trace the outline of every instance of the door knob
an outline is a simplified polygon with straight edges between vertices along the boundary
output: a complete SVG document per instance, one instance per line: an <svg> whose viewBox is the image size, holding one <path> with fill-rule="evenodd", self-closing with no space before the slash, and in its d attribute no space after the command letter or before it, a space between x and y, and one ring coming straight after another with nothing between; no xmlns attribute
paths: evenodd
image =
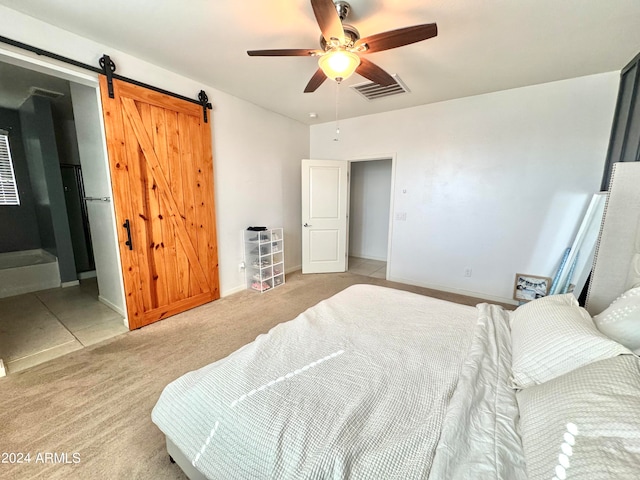
<svg viewBox="0 0 640 480"><path fill-rule="evenodd" d="M305 222L306 223L302 226L307 227L312 227L312 225L309 225L309 224Z"/></svg>

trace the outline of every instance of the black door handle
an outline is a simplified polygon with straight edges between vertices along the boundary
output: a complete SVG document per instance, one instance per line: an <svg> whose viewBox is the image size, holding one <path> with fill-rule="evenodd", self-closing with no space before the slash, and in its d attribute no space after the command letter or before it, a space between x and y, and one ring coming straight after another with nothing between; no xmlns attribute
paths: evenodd
<svg viewBox="0 0 640 480"><path fill-rule="evenodd" d="M133 250L131 235L130 227L130 223L129 219L126 219L123 225L123 226L127 231L127 236L128 240L124 244L128 246L129 250Z"/></svg>

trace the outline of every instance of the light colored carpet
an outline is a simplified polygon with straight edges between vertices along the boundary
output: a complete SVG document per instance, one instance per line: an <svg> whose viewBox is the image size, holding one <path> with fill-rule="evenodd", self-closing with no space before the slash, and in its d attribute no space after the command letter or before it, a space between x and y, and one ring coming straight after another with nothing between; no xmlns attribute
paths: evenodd
<svg viewBox="0 0 640 480"><path fill-rule="evenodd" d="M164 386L183 374L222 358L279 323L292 319L307 308L355 283L369 283L395 287L474 306L482 300L388 282L382 279L346 273L313 275L302 275L298 272L288 276L285 285L264 294L244 291L140 329L75 352L0 380L0 479L181 479L186 478L175 464L171 464L165 450L164 437L150 419L150 413ZM10 452L31 454L30 463L14 464Z"/></svg>

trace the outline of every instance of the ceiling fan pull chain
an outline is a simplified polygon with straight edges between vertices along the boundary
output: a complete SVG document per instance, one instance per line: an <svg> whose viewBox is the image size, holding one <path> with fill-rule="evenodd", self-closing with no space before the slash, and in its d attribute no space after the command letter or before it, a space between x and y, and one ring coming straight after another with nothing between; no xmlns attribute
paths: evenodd
<svg viewBox="0 0 640 480"><path fill-rule="evenodd" d="M340 82L336 82L335 108L335 114L336 130L336 134L334 138L334 141L339 141L340 128L339 127L339 118L338 114L339 102L339 92Z"/></svg>

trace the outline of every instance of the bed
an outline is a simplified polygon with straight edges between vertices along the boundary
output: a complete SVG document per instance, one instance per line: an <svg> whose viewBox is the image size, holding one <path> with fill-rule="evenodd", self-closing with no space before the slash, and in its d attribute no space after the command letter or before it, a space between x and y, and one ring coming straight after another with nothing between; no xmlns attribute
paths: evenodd
<svg viewBox="0 0 640 480"><path fill-rule="evenodd" d="M493 479L636 478L640 467L640 295L640 278L633 275L635 264L630 260L615 299L592 313L579 306L573 294L553 295L527 303L513 312L485 303L470 307L384 287L356 284L300 314L296 319L281 324L224 359L178 378L166 387L153 410L152 420L166 436L167 450L190 479ZM606 252L617 247L605 245L621 224L617 214L605 213L589 298L600 298L597 284L607 283ZM640 173L636 166L627 176L626 167L615 172L606 210L630 210L638 226L640 203L629 208L629 198L614 191L614 183L639 185ZM627 254L631 260L640 252L640 228L636 227L634 246ZM638 181L619 180L635 174Z"/></svg>

